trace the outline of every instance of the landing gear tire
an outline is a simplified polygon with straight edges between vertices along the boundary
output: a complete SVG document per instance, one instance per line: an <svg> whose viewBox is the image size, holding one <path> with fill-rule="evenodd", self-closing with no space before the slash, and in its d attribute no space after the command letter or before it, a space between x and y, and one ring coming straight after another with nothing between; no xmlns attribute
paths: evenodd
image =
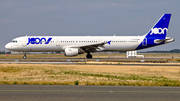
<svg viewBox="0 0 180 101"><path fill-rule="evenodd" d="M28 57L24 56L23 55L23 59L26 59Z"/></svg>
<svg viewBox="0 0 180 101"><path fill-rule="evenodd" d="M86 56L86 58L92 58L92 56L89 52Z"/></svg>

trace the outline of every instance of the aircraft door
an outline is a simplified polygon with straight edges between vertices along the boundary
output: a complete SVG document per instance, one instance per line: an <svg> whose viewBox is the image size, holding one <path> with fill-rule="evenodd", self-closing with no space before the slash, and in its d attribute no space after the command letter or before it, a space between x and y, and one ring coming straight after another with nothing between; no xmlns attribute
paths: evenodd
<svg viewBox="0 0 180 101"><path fill-rule="evenodd" d="M143 43L142 41L142 46L147 46L147 38L144 38Z"/></svg>
<svg viewBox="0 0 180 101"><path fill-rule="evenodd" d="M27 38L28 37L22 37L22 46L27 46L27 40L28 42Z"/></svg>
<svg viewBox="0 0 180 101"><path fill-rule="evenodd" d="M56 46L60 46L60 38L56 38Z"/></svg>

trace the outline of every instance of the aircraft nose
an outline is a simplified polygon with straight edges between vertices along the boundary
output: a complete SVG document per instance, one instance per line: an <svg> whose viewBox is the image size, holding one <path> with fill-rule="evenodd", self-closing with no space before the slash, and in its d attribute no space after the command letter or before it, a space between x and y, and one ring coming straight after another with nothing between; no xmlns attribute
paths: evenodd
<svg viewBox="0 0 180 101"><path fill-rule="evenodd" d="M6 50L7 49L10 49L11 47L11 45L9 43L5 45Z"/></svg>

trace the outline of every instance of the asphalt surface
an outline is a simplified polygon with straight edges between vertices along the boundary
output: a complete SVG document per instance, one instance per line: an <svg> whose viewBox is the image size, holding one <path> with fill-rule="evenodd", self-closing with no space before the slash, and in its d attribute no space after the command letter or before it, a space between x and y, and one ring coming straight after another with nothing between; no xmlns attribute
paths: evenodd
<svg viewBox="0 0 180 101"><path fill-rule="evenodd" d="M130 59L128 60L135 59L146 59L144 60L151 59L158 59L156 60L165 59L170 59L168 58L91 58L91 60L94 59ZM88 59L86 58L25 58L28 59ZM22 58L0 58L1 59L24 59Z"/></svg>
<svg viewBox="0 0 180 101"><path fill-rule="evenodd" d="M32 61L34 62L39 61L43 61L56 62L60 62L69 61L73 62L82 61L108 61L106 62L111 61L111 62L114 61L120 61L129 62L134 61L141 62L143 59L143 61L156 62L165 62L164 59L169 59L167 58L94 58L90 59L84 58L29 58L25 59L19 58L0 58L0 61L29 61L33 62Z"/></svg>
<svg viewBox="0 0 180 101"><path fill-rule="evenodd" d="M95 63L86 63L82 62L84 63L72 62L9 62L3 61L5 62L0 62L2 65L2 63L13 64L51 64L62 65L66 64L67 65L109 65L124 66L180 66L180 64L175 64L177 63L172 64L158 63L153 64L152 62L151 64L147 63L139 64L139 63L125 64L107 64L99 63L101 64Z"/></svg>
<svg viewBox="0 0 180 101"><path fill-rule="evenodd" d="M130 65L143 66L180 66L180 64L162 64L165 63L169 63L169 61L163 58L94 58L90 59L82 58L41 58L35 59L37 58L20 59L16 58L17 59L13 58L8 58L6 59L0 58L0 63L6 63L10 64L14 63L19 64L76 64L80 65L78 64L85 65L98 65L97 63L91 64L87 62L119 62L116 64L99 64L99 65ZM121 62L135 62L132 64L121 64ZM160 63L158 64L148 64L149 63ZM143 64L136 64L138 63L145 63ZM84 63L86 62L86 64L82 64ZM146 62L147 64L145 64Z"/></svg>
<svg viewBox="0 0 180 101"><path fill-rule="evenodd" d="M141 87L135 86L85 86L57 85L0 85L0 101L179 101L180 99L180 87L147 87L139 86Z"/></svg>

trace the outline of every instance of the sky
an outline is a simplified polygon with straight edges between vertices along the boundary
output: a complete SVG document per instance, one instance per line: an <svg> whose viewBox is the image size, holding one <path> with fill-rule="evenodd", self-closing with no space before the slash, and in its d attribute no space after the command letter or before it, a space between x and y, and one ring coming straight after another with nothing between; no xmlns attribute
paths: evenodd
<svg viewBox="0 0 180 101"><path fill-rule="evenodd" d="M180 0L0 0L0 51L5 51L5 44L9 42L13 39L17 37L28 35L29 36L115 36L133 36L142 35L146 34L164 13L171 13L172 15L168 31L169 31L167 36L175 39L175 41L164 45L146 49L141 51L161 50L165 50L180 49L180 32L178 32L180 27Z"/></svg>

